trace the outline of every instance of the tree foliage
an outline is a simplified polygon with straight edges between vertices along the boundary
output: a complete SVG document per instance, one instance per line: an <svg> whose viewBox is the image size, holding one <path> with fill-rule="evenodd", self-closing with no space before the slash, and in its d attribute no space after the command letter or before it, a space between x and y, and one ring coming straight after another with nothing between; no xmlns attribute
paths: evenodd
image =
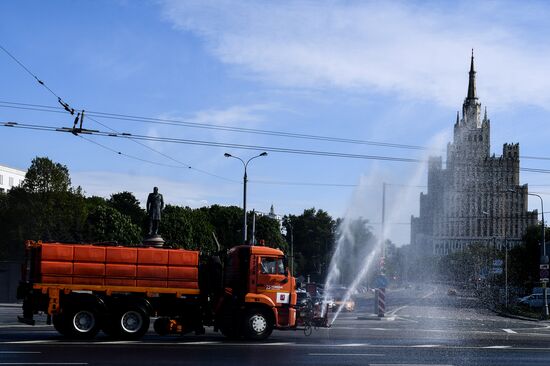
<svg viewBox="0 0 550 366"><path fill-rule="evenodd" d="M98 205L89 212L86 222L86 240L92 242L115 242L128 245L135 245L141 243L141 232L140 227L132 223L129 217L121 213L115 209L108 206Z"/></svg>
<svg viewBox="0 0 550 366"><path fill-rule="evenodd" d="M145 210L141 208L139 200L135 197L133 193L127 191L123 191L118 193L112 194L109 200L107 201L110 206L130 218L131 222L139 227L143 227L146 221L146 214Z"/></svg>
<svg viewBox="0 0 550 366"><path fill-rule="evenodd" d="M46 157L37 157L32 160L31 165L27 171L23 183L23 187L27 192L34 193L63 192L68 192L71 188L71 182L68 169L66 166L59 163L55 163Z"/></svg>
<svg viewBox="0 0 550 366"><path fill-rule="evenodd" d="M290 243L292 233L293 239L295 262L295 273L301 274L305 276L310 275L313 281L323 282L327 272L334 243L335 229L335 222L329 214L325 211L312 208L305 210L300 216L291 215L283 217L283 225L286 230L286 241Z"/></svg>

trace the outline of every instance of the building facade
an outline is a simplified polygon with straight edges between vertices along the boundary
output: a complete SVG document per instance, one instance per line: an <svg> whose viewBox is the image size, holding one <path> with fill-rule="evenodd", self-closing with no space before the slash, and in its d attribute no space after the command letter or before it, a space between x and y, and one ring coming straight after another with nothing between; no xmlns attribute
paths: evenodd
<svg viewBox="0 0 550 366"><path fill-rule="evenodd" d="M5 193L13 187L18 186L22 183L25 177L26 172L21 170L16 169L0 165L0 193Z"/></svg>
<svg viewBox="0 0 550 366"><path fill-rule="evenodd" d="M490 122L485 108L483 115L476 91L476 73L474 69L474 58L472 54L469 76L468 92L462 107L462 117L457 111L453 142L448 144L445 167L441 157L430 157L428 165L428 185L427 192L420 195L420 211L418 217L411 217L411 243L418 253L444 255L463 249L469 244L482 243L500 248L517 245L528 227L537 224L538 210L528 211L528 185L520 185L519 172L520 165L519 152L519 144L504 144L501 156L490 155Z"/></svg>

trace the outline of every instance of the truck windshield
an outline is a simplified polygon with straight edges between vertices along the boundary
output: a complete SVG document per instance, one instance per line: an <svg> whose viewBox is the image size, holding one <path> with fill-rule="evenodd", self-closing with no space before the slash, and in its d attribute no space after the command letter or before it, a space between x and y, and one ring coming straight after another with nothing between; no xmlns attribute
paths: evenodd
<svg viewBox="0 0 550 366"><path fill-rule="evenodd" d="M282 258L277 258L263 257L261 260L261 273L264 274L285 274L285 268L284 263Z"/></svg>

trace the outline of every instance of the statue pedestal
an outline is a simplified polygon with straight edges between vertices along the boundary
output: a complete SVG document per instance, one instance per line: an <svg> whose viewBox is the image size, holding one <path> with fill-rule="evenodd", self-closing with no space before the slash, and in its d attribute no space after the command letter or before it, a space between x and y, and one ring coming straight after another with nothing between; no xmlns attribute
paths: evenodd
<svg viewBox="0 0 550 366"><path fill-rule="evenodd" d="M147 235L142 242L142 245L146 246L157 247L163 247L165 243L164 239L159 235Z"/></svg>

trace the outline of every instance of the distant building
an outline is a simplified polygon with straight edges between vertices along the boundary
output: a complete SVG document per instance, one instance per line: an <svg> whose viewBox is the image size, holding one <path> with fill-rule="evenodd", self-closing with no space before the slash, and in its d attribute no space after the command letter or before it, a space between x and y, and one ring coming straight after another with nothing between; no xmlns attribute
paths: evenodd
<svg viewBox="0 0 550 366"><path fill-rule="evenodd" d="M0 193L4 193L8 191L13 187L18 186L22 183L25 178L26 172L21 170L16 169L0 165Z"/></svg>
<svg viewBox="0 0 550 366"><path fill-rule="evenodd" d="M445 168L441 157L430 157L428 169L428 184L427 193L420 194L420 212L418 217L411 217L411 243L418 253L443 255L462 249L473 243L482 243L500 248L517 245L528 227L537 223L538 210L528 211L528 185L520 185L519 174L520 163L519 156L519 144L504 144L502 156L490 155L490 122L485 108L483 119L481 115L481 106L477 96L473 54L472 53L467 96L463 104L461 119L458 112L454 128L454 141L448 144Z"/></svg>

